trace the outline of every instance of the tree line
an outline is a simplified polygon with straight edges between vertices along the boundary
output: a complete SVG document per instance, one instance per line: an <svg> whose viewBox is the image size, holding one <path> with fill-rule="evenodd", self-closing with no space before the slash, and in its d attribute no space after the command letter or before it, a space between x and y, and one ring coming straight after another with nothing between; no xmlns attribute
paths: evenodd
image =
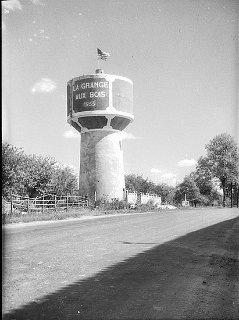
<svg viewBox="0 0 239 320"><path fill-rule="evenodd" d="M16 148L8 143L4 142L2 146L2 196L9 199L11 192L22 196L26 196L32 198L50 193L60 196L68 194L77 194L78 186L77 177L71 168L60 164L52 158L33 155L28 155L20 148Z"/></svg>
<svg viewBox="0 0 239 320"><path fill-rule="evenodd" d="M239 150L237 145L232 136L226 133L215 136L205 147L206 151L206 156L201 156L197 163L196 170L186 177L181 185L179 185L176 191L175 198L178 201L182 196L182 192L188 194L189 200L195 204L200 203L207 205L213 204L214 201L218 202L222 201L224 207L226 203L226 196L229 195L233 198L233 194L230 195L230 190L232 194L232 185L234 188L234 195L238 196L239 168ZM222 197L220 192L217 191L219 186L222 191Z"/></svg>
<svg viewBox="0 0 239 320"><path fill-rule="evenodd" d="M239 150L237 145L232 136L226 133L215 136L205 147L206 151L206 156L201 156L198 161L196 166L196 170L190 173L180 184L175 187L171 187L164 184L156 184L141 176L133 175L126 176L126 188L133 191L148 193L154 193L157 195L162 197L162 202L173 203L177 205L182 203L185 198L193 205L218 205L222 204L224 207L226 203L226 196L232 192L232 185L234 188L234 196L238 196L239 168Z"/></svg>
<svg viewBox="0 0 239 320"><path fill-rule="evenodd" d="M162 197L162 202L167 203L181 204L186 195L187 200L193 205L202 205L223 204L225 207L226 197L230 192L230 185L238 187L239 177L239 152L237 144L229 134L223 133L214 138L205 146L206 152L206 156L201 156L198 160L195 171L191 172L176 188L163 183L157 184L139 175L131 174L125 176L126 189L131 191L154 194ZM75 195L79 194L77 176L70 167L62 165L52 158L33 155L28 155L22 150L4 142L2 146L2 196L9 199L11 192L17 194L33 198L45 194L51 193L60 196L68 194Z"/></svg>

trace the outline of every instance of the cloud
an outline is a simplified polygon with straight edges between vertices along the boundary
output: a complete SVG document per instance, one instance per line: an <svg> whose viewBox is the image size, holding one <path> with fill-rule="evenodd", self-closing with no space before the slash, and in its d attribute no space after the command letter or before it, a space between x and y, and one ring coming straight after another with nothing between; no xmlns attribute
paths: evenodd
<svg viewBox="0 0 239 320"><path fill-rule="evenodd" d="M158 174L162 172L161 170L156 168L152 168L150 171L152 173L154 173Z"/></svg>
<svg viewBox="0 0 239 320"><path fill-rule="evenodd" d="M164 173L166 174L162 174L161 177L163 178L170 179L175 178L178 176L172 173Z"/></svg>
<svg viewBox="0 0 239 320"><path fill-rule="evenodd" d="M54 91L56 88L56 83L52 80L48 78L42 78L39 82L35 83L31 90L33 94L34 93L39 92L48 93Z"/></svg>
<svg viewBox="0 0 239 320"><path fill-rule="evenodd" d="M182 160L178 162L177 161L177 166L182 167L189 167L193 166L198 162L194 159L186 159Z"/></svg>
<svg viewBox="0 0 239 320"><path fill-rule="evenodd" d="M2 7L6 10L13 10L11 11L17 10L21 10L22 8L22 6L19 0L9 0L7 1L2 1L1 4L2 2ZM9 12L4 12L7 13Z"/></svg>
<svg viewBox="0 0 239 320"><path fill-rule="evenodd" d="M68 130L63 133L63 137L69 139L80 138L80 133L79 135L76 131L74 132L70 130Z"/></svg>

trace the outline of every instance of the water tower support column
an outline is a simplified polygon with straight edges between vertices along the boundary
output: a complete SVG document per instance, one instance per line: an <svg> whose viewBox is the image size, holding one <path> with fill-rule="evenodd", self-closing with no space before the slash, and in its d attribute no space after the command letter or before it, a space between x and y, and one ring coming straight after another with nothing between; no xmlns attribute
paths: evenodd
<svg viewBox="0 0 239 320"><path fill-rule="evenodd" d="M103 130L96 130L82 133L81 138L80 165L79 189L82 195L88 194L89 199L93 200L96 192L96 196L97 200L102 199L112 200L112 198L117 198L121 201L124 197L125 182L124 177L123 156L121 135L119 132Z"/></svg>

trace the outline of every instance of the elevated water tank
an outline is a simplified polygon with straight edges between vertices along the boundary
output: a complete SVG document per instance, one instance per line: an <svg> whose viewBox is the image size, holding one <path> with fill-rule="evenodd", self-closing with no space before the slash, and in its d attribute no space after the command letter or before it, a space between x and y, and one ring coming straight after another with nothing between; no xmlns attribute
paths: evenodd
<svg viewBox="0 0 239 320"><path fill-rule="evenodd" d="M81 135L80 167L79 188L81 195L87 195L92 200L104 198L110 200L117 198L121 201L124 197L124 191L125 187L123 161L122 140L121 131L125 129L130 122L134 120L133 113L133 84L130 79L120 76L105 74L102 69L97 69L95 74L89 75L85 75L74 78L67 83L67 120Z"/></svg>

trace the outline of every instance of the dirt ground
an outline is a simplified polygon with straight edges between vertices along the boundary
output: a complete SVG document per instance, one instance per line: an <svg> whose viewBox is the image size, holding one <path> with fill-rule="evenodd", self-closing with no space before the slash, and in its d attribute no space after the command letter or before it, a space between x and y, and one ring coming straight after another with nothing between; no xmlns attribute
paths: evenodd
<svg viewBox="0 0 239 320"><path fill-rule="evenodd" d="M116 258L117 263L97 265L102 270L80 280L72 281L57 290L53 290L53 282L49 294L45 295L18 308L14 308L2 319L30 319L129 319L239 319L239 218L234 216L230 219L196 230L189 216L183 215L179 218L172 214L167 217L152 216L127 217L112 218L118 229L127 222L126 232L123 237L117 236L108 248L105 243L104 250L110 250L119 239L123 240L119 247L115 246L114 250L124 248L126 253L130 249L130 257L123 259ZM160 226L164 225L164 229L171 233L183 228L187 224L191 229L189 233L184 231L184 235L177 236L169 241L159 241L160 236L154 233L156 223ZM107 229L114 233L114 228L109 219L99 219L97 229L92 229L92 233L106 232L105 226L108 222ZM90 228L96 227L92 219L81 231L82 241L84 241L83 234L91 240ZM105 240L100 234L102 243L95 252L95 263L101 259L97 254ZM197 213L201 215L199 220L206 225L207 214ZM30 286L29 282L24 284L26 289ZM112 263L113 253L109 251ZM169 229L170 222L175 228ZM139 236L144 228L144 236ZM15 281L16 290L22 291L17 286ZM103 261L108 260L105 254ZM72 269L69 264L69 275ZM59 274L64 270L58 269ZM136 232L132 231L134 225ZM136 250L137 245L141 250ZM94 253L88 249L88 253ZM168 237L165 232L164 237Z"/></svg>

